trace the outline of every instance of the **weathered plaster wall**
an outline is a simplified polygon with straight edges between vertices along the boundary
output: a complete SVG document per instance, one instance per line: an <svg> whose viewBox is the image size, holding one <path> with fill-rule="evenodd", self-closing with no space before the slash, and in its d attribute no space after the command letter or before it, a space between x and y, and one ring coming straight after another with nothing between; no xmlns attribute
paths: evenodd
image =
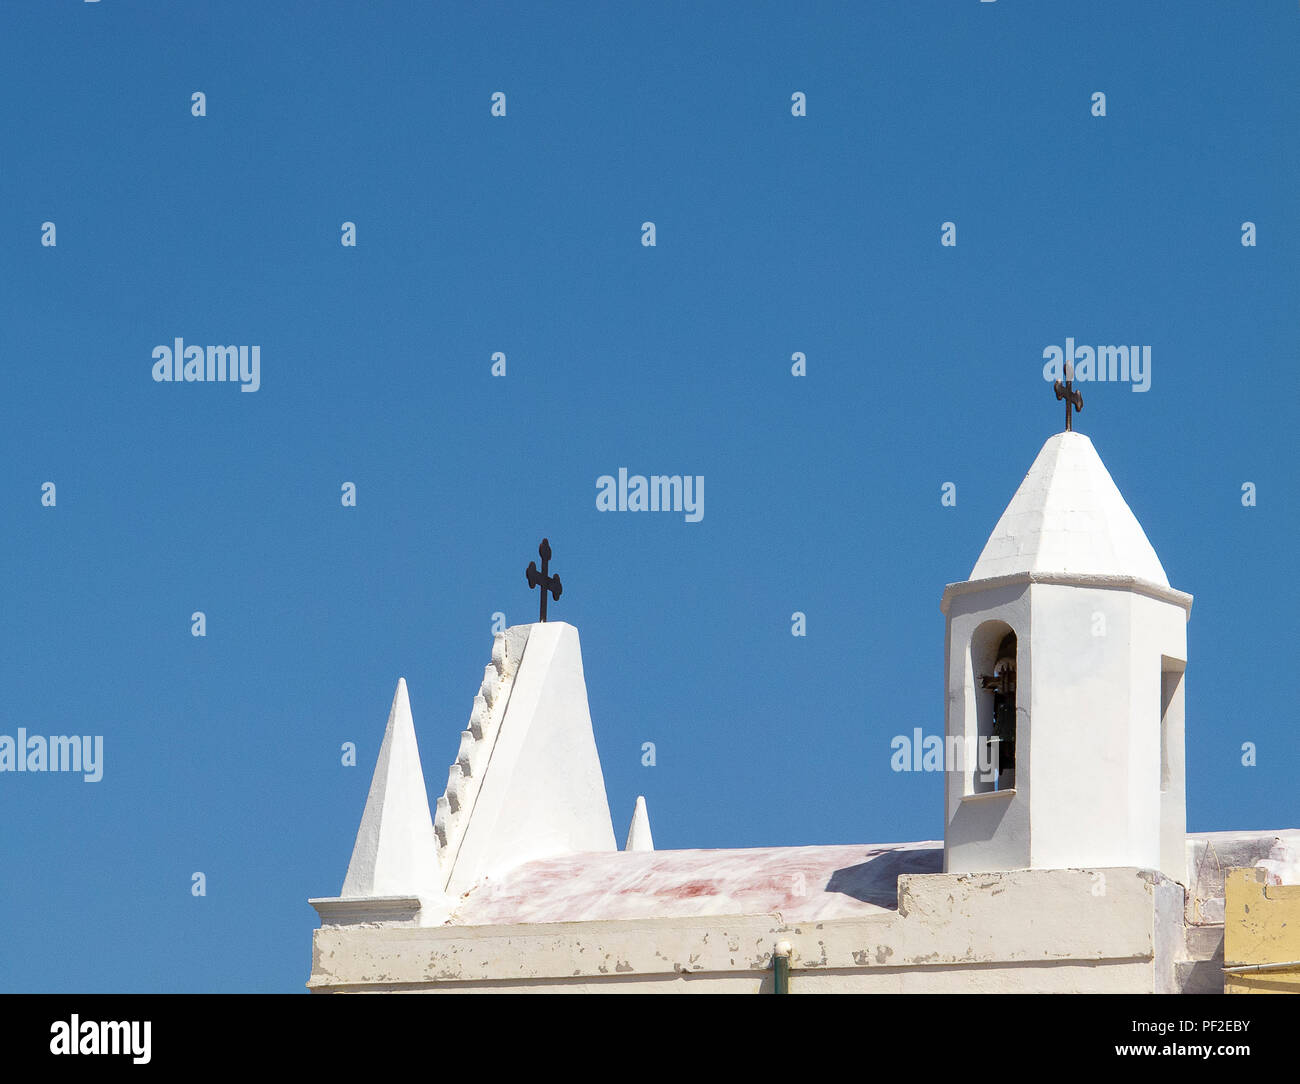
<svg viewBox="0 0 1300 1084"><path fill-rule="evenodd" d="M1185 993L1224 993L1224 923L1227 873L1232 868L1253 866L1273 853L1278 846L1300 853L1300 829L1282 829L1266 832L1226 832L1204 833L1188 837L1185 842L1187 898L1185 916L1186 962L1178 965L1181 972L1180 985Z"/></svg>
<svg viewBox="0 0 1300 1084"><path fill-rule="evenodd" d="M326 926L315 932L311 986L314 991L361 990L449 991L619 989L759 992L770 987L772 950L779 939L793 945L792 991L904 991L1151 992L1171 985L1174 963L1164 917L1173 912L1181 932L1182 888L1154 874L1129 868L964 874L903 875L898 881L898 911L793 925L772 914L509 926L441 927Z"/></svg>
<svg viewBox="0 0 1300 1084"><path fill-rule="evenodd" d="M1224 958L1226 966L1279 964L1300 961L1300 885L1271 885L1263 868L1228 870L1226 881ZM1225 993L1300 993L1300 965L1282 969L1224 975Z"/></svg>

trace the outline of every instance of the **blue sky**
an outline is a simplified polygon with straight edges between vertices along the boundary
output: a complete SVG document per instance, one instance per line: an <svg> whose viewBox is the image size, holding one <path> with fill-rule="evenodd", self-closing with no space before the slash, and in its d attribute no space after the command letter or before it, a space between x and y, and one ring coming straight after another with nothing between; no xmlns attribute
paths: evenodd
<svg viewBox="0 0 1300 1084"><path fill-rule="evenodd" d="M1151 389L1087 384L1081 421L1178 587L1193 594L1186 717L1189 830L1298 827L1295 662L1297 167L1297 8L1279 3L553 4L7 3L0 13L0 316L3 572L0 582L0 734L102 734L105 777L0 773L0 989L35 991L301 991L317 917L305 901L340 889L397 677L406 676L432 800L439 795L491 648L491 617L536 618L522 572L547 534L566 590L550 615L579 627L597 742L619 840L642 793L661 849L941 839L941 777L889 769L893 735L943 732L943 585L966 578L995 522L1062 412L1042 376L1043 348L1066 341L1151 345ZM174 341L260 345L261 387L153 381L152 350ZM705 516L598 512L595 479L619 471L705 477ZM358 767L339 763L345 741L358 743ZM791 636L792 612L807 614L807 637ZM1241 765L1242 742L1257 743L1257 767Z"/></svg>

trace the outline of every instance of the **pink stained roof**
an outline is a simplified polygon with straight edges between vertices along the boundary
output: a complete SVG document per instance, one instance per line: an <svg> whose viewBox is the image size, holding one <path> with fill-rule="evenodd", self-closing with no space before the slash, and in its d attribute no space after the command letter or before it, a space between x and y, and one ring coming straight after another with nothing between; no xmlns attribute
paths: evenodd
<svg viewBox="0 0 1300 1084"><path fill-rule="evenodd" d="M898 874L941 872L942 843L929 841L916 843L629 852L584 853L528 862L501 876L483 880L464 896L448 924L466 926L732 915L778 915L787 922L804 922L887 913L896 909Z"/></svg>

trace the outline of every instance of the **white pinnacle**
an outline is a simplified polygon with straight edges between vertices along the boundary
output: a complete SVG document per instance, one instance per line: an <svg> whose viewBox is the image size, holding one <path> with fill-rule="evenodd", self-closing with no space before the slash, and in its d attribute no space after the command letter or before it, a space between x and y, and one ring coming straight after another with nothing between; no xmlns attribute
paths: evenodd
<svg viewBox="0 0 1300 1084"><path fill-rule="evenodd" d="M345 898L398 896L434 899L442 895L438 867L436 839L425 786L405 679L399 679L356 841L341 895Z"/></svg>
<svg viewBox="0 0 1300 1084"><path fill-rule="evenodd" d="M637 796L634 811L630 825L624 851L654 851L654 846L645 799L643 796Z"/></svg>

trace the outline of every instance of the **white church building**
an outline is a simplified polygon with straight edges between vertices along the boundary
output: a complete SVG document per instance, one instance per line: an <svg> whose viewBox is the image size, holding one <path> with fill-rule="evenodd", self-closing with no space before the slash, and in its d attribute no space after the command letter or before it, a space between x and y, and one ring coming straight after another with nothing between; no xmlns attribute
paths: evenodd
<svg viewBox="0 0 1300 1084"><path fill-rule="evenodd" d="M313 992L562 992L1223 992L1224 879L1227 869L1300 853L1300 830L1187 834L1184 763L1186 632L1193 597L1171 586L1151 544L1086 435L1066 430L1046 441L965 581L945 587L945 839L913 843L655 851L644 801L638 800L624 848L618 849L590 719L578 630L560 621L516 626L497 636L443 793L431 812L405 682L399 681L341 894L310 901L319 915L308 985Z"/></svg>

